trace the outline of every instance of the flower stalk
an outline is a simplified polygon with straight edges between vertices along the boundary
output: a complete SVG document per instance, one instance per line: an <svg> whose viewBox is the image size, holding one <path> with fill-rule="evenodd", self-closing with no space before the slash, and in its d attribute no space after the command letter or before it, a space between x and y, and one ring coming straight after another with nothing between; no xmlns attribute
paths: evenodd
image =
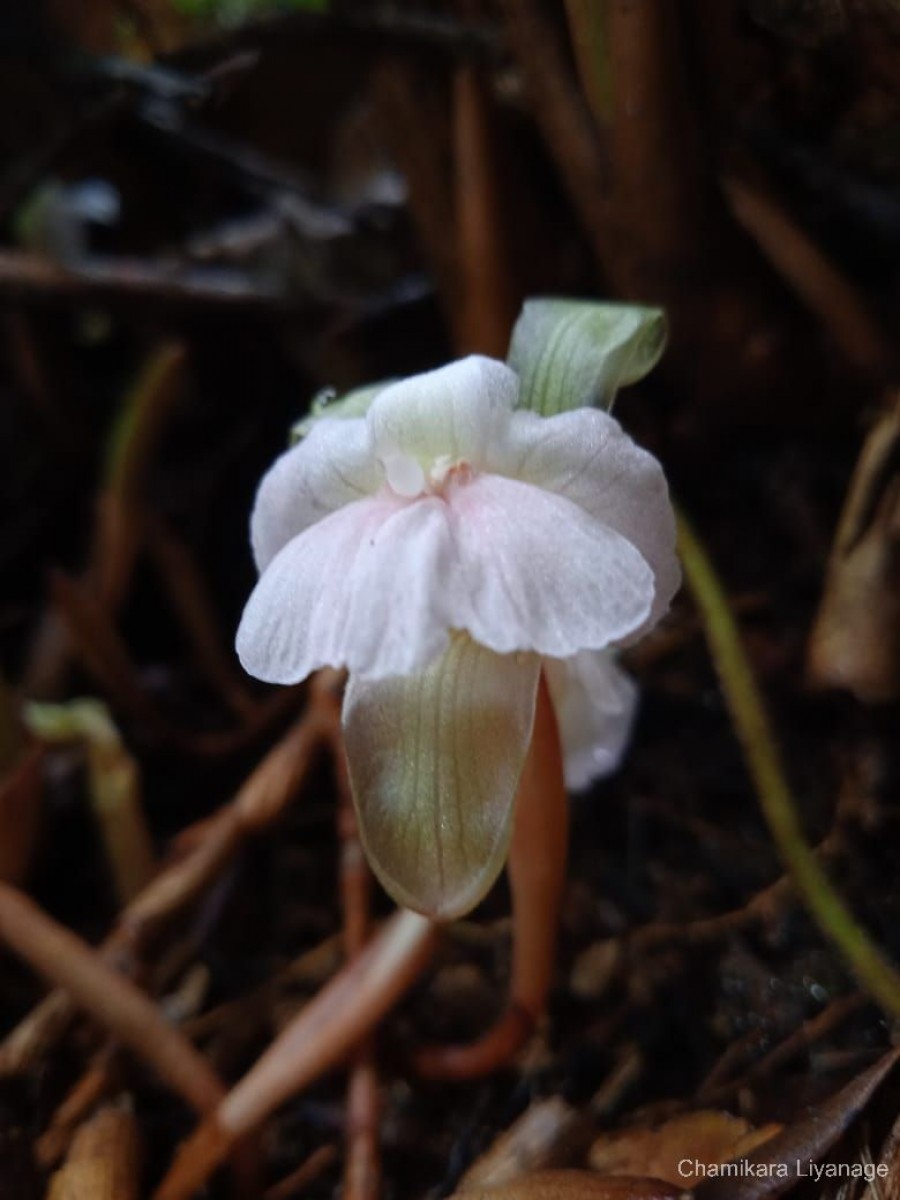
<svg viewBox="0 0 900 1200"><path fill-rule="evenodd" d="M427 1078L466 1079L488 1075L510 1060L530 1036L545 1009L554 966L558 919L564 889L568 844L568 808L558 727L546 679L540 678L533 737L518 789L511 847L507 869L512 894L513 952L509 1000L505 1011L491 1030L470 1046L425 1047L416 1057L417 1070Z"/></svg>

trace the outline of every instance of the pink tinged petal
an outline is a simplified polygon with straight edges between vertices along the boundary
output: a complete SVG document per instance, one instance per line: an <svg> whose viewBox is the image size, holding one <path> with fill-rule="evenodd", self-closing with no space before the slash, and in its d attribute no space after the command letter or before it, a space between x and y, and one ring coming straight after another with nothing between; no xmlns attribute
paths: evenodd
<svg viewBox="0 0 900 1200"><path fill-rule="evenodd" d="M611 416L601 410L582 408L547 419L525 411L514 413L503 444L490 468L566 497L599 521L618 532L636 547L653 571L656 580L653 603L643 628L633 632L637 637L657 622L665 613L682 580L675 549L675 521L667 485L660 463L650 454L636 445Z"/></svg>
<svg viewBox="0 0 900 1200"><path fill-rule="evenodd" d="M383 481L383 473L374 456L369 431L365 419L323 419L316 422L301 442L279 457L264 477L258 490L251 519L251 545L258 570L263 571L287 543L314 523L341 507L375 493Z"/></svg>
<svg viewBox="0 0 900 1200"><path fill-rule="evenodd" d="M455 635L444 655L420 674L368 683L351 674L343 709L346 752L363 844L375 874L398 903L436 919L451 920L468 912L486 894L500 872L508 852L518 780L530 742L540 662L533 654L498 656L462 635Z"/></svg>
<svg viewBox="0 0 900 1200"><path fill-rule="evenodd" d="M611 773L618 767L629 740L637 704L638 690L634 681L619 668L610 652L585 651L566 660L545 659L543 665L557 717L563 751L566 785L569 790L576 791Z"/></svg>
<svg viewBox="0 0 900 1200"><path fill-rule="evenodd" d="M397 382L381 391L372 404L367 418L379 460L395 460L398 453L414 458L427 470L435 459L463 460L476 467L483 462L490 446L501 437L509 421L518 396L518 378L505 364L480 356L471 356L433 371Z"/></svg>
<svg viewBox="0 0 900 1200"><path fill-rule="evenodd" d="M315 669L331 664L373 678L418 670L442 652L448 642L449 609L466 605L458 575L450 570L452 548L444 503L432 497L409 503L383 495L348 505L306 529L275 556L263 573L246 606L237 635L238 654L247 672L268 682L288 684L300 681Z"/></svg>
<svg viewBox="0 0 900 1200"><path fill-rule="evenodd" d="M448 489L448 506L459 569L469 601L469 613L457 622L479 642L500 654L524 649L563 659L585 648L602 649L627 637L645 623L654 596L653 573L639 552L622 535L591 517L570 500L527 484L497 476L479 476L469 483Z"/></svg>

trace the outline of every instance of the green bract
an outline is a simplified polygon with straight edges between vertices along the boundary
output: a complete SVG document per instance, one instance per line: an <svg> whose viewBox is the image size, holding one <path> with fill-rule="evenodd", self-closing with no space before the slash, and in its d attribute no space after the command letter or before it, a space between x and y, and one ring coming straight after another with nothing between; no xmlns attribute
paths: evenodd
<svg viewBox="0 0 900 1200"><path fill-rule="evenodd" d="M290 432L290 444L294 445L307 435L316 423L323 418L336 419L348 419L365 416L375 396L391 381L382 381L356 388L342 395L338 395L330 388L322 390L313 398L309 413L293 425Z"/></svg>
<svg viewBox="0 0 900 1200"><path fill-rule="evenodd" d="M536 298L526 302L514 328L507 361L520 378L519 406L548 416L588 405L611 411L618 390L641 380L656 366L665 350L667 327L664 311L655 307L554 298ZM329 388L314 396L309 413L291 428L291 446L308 434L316 422L323 418L345 419L364 416L375 397L391 381L387 380L357 388L338 396Z"/></svg>
<svg viewBox="0 0 900 1200"><path fill-rule="evenodd" d="M513 331L508 362L520 377L520 405L548 417L586 405L611 410L618 388L637 382L651 371L662 355L666 340L666 322L662 309L625 304L601 304L585 301L537 298L527 301Z"/></svg>

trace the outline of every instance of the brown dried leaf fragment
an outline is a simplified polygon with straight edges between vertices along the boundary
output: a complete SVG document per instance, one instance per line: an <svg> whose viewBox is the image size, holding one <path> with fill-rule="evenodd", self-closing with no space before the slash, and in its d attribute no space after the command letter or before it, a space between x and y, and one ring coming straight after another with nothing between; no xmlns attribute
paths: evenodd
<svg viewBox="0 0 900 1200"><path fill-rule="evenodd" d="M809 644L808 667L811 680L820 686L846 688L864 703L884 702L900 696L900 394L896 394L867 437L852 480L831 555L824 592Z"/></svg>
<svg viewBox="0 0 900 1200"><path fill-rule="evenodd" d="M754 1151L741 1157L755 1167L755 1171L733 1177L709 1178L699 1183L692 1193L694 1200L763 1200L783 1193L796 1182L797 1163L819 1162L865 1110L872 1096L895 1067L900 1056L900 1050L891 1050L883 1055L875 1064L810 1112L808 1116L783 1130ZM787 1166L787 1176L778 1173L775 1169L780 1164Z"/></svg>
<svg viewBox="0 0 900 1200"><path fill-rule="evenodd" d="M457 1193L449 1200L673 1200L681 1194L681 1190L661 1181L646 1178L602 1177L590 1172L561 1170L537 1172L510 1183L492 1187L477 1187Z"/></svg>
<svg viewBox="0 0 900 1200"><path fill-rule="evenodd" d="M595 1140L590 1151L589 1162L592 1169L604 1175L633 1175L641 1172L685 1188L695 1182L694 1172L685 1167L685 1159L709 1165L722 1163L749 1152L778 1133L780 1126L770 1124L757 1130L748 1122L723 1111L703 1110L677 1117L654 1129L632 1129L603 1135Z"/></svg>
<svg viewBox="0 0 900 1200"><path fill-rule="evenodd" d="M900 1200L900 1116L895 1121L881 1150L879 1164L886 1172L870 1182L863 1196L863 1200Z"/></svg>

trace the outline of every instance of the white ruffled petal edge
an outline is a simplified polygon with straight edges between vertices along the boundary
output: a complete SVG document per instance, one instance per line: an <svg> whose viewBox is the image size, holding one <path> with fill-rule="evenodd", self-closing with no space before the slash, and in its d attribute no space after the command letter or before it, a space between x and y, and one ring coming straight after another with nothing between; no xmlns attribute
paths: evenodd
<svg viewBox="0 0 900 1200"><path fill-rule="evenodd" d="M618 665L612 653L585 651L567 659L544 659L543 665L557 718L562 746L566 786L569 791L583 790L596 780L612 773L618 766L627 747L637 707L638 686Z"/></svg>
<svg viewBox="0 0 900 1200"><path fill-rule="evenodd" d="M644 622L629 635L633 641L663 617L682 580L675 548L676 538L674 514L661 464L650 454L636 445L609 413L585 407L546 419L525 410L514 413L489 467L566 498L629 541L648 563L654 574L654 598Z"/></svg>
<svg viewBox="0 0 900 1200"><path fill-rule="evenodd" d="M637 549L617 532L592 517L570 500L517 480L485 475L450 490L447 504L459 574L464 581L468 613L457 613L454 623L466 629L476 641L499 653L527 650L562 658L586 648L601 649L624 639L645 623L654 598L653 573Z"/></svg>
<svg viewBox="0 0 900 1200"><path fill-rule="evenodd" d="M515 480L484 476L449 489L447 497L429 496L409 501L387 493L344 506L293 538L266 567L246 607L236 639L240 660L250 673L268 682L295 683L322 665L343 666L367 679L407 673L425 666L444 649L452 629L466 631L480 644L500 654L523 651L564 658L586 648L599 649L618 643L644 623L653 600L653 574L638 551L619 534L596 521L569 500Z"/></svg>
<svg viewBox="0 0 900 1200"><path fill-rule="evenodd" d="M471 910L487 892L502 869L508 852L518 783L531 738L540 661L534 654L497 655L458 634L435 664L415 675L372 682L350 675L343 712L346 753L363 846L377 876L396 902L438 920L452 920Z"/></svg>
<svg viewBox="0 0 900 1200"><path fill-rule="evenodd" d="M457 614L467 603L459 573L452 570L452 546L443 503L433 498L408 503L394 497L381 496L349 504L305 530L282 549L264 571L245 608L237 636L237 650L243 666L251 674L267 682L292 684L322 666L344 667L364 678L375 678L417 671L439 655L446 645Z"/></svg>

